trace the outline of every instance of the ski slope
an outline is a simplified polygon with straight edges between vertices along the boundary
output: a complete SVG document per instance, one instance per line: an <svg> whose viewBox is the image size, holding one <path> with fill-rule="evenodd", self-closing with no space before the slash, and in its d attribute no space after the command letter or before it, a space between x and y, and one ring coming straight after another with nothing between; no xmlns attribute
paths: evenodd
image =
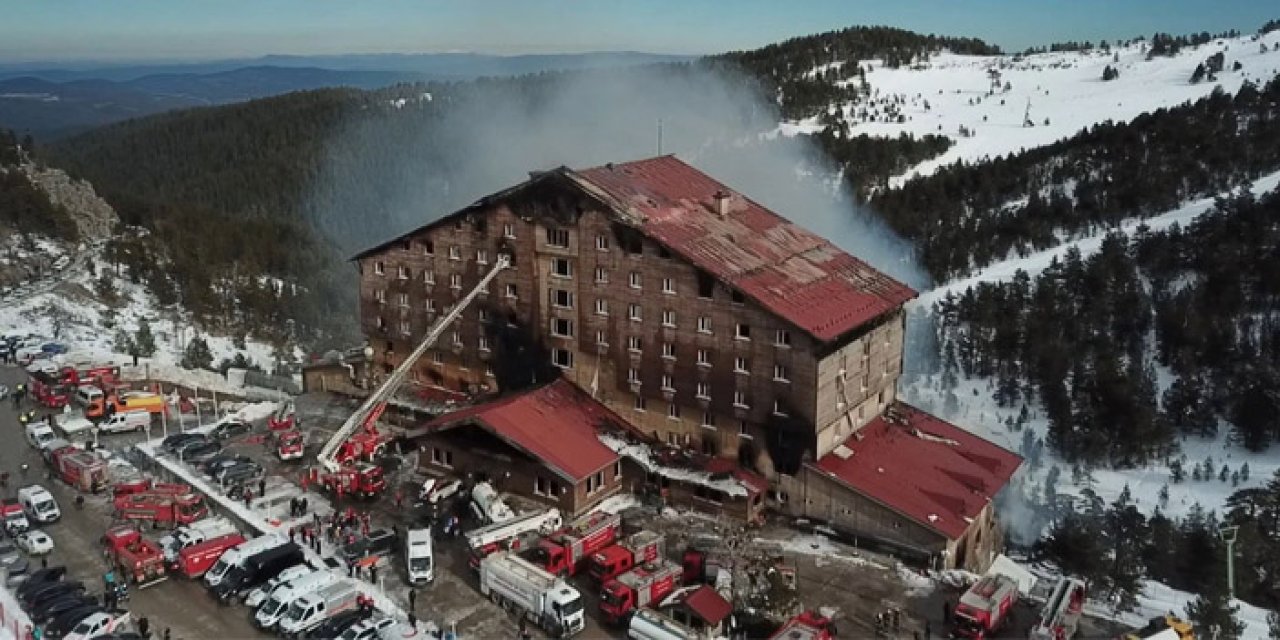
<svg viewBox="0 0 1280 640"><path fill-rule="evenodd" d="M1045 53L1026 56L976 56L942 53L912 67L888 68L880 61L863 62L872 95L842 106L851 135L866 134L875 137L896 137L903 133L915 135L942 134L955 143L947 152L917 165L895 183L915 175L925 175L957 161L972 162L1046 145L1106 120L1129 121L1143 113L1205 97L1217 87L1234 94L1246 80L1261 84L1280 73L1280 30L1261 36L1247 35L1182 49L1176 56L1146 59L1145 42L1103 51ZM1188 82L1197 64L1221 50L1225 57L1224 69L1214 81ZM816 118L781 124L783 134L809 133L822 129ZM883 122L889 103L906 118L905 122ZM1109 65L1119 70L1119 77L1106 83L1101 79L1104 68ZM999 71L1000 90L988 95L993 86L990 70ZM973 132L971 136L960 136L961 126ZM1035 126L1023 126L1026 115ZM1241 70L1231 70L1237 61ZM860 116L865 107L869 117Z"/></svg>

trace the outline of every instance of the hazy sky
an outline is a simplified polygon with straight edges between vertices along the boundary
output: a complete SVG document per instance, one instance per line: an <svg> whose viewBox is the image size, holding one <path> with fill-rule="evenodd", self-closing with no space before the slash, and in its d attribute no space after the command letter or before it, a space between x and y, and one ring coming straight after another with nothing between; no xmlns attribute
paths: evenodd
<svg viewBox="0 0 1280 640"><path fill-rule="evenodd" d="M1053 41L1126 38L1159 30L1174 33L1236 29L1252 31L1268 19L1280 16L1275 4L1264 0L725 0L187 0L0 0L0 61L71 60L205 59L271 54L474 51L500 54L628 50L695 54L753 47L791 37L857 24L886 24L923 32L980 37L1012 50Z"/></svg>

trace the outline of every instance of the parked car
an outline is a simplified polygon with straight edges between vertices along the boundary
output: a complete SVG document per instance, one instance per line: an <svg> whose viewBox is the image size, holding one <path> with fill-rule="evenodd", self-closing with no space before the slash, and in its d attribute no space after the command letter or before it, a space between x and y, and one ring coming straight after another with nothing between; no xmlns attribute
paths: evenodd
<svg viewBox="0 0 1280 640"><path fill-rule="evenodd" d="M15 594L19 599L23 599L32 590L44 584L52 583L61 581L65 575L67 570L66 566L56 566L43 568L31 574L27 581L16 590Z"/></svg>
<svg viewBox="0 0 1280 640"><path fill-rule="evenodd" d="M349 628L360 622L364 617L363 613L358 610L341 612L335 615L306 633L308 638L337 638Z"/></svg>
<svg viewBox="0 0 1280 640"><path fill-rule="evenodd" d="M209 443L213 441L206 436L202 435L199 439L189 439L181 443L174 448L173 454L179 457L182 457L188 449Z"/></svg>
<svg viewBox="0 0 1280 640"><path fill-rule="evenodd" d="M236 485L254 481L263 476L264 470L262 466L254 462L246 462L222 469L217 479L224 486Z"/></svg>
<svg viewBox="0 0 1280 640"><path fill-rule="evenodd" d="M184 432L170 435L163 439L160 446L161 450L169 453L173 453L181 446L188 443L199 441L207 441L209 437L199 433Z"/></svg>
<svg viewBox="0 0 1280 640"><path fill-rule="evenodd" d="M387 616L382 616L365 619L358 622L345 630L338 636L339 640L376 640L380 638L380 632L385 629L391 627L396 621L395 619Z"/></svg>
<svg viewBox="0 0 1280 640"><path fill-rule="evenodd" d="M85 585L79 581L63 581L60 577L56 580L37 582L24 591L20 590L19 598L22 605L28 608L51 597L64 593L79 592L85 591ZM30 580L22 587L27 587L31 584Z"/></svg>
<svg viewBox="0 0 1280 640"><path fill-rule="evenodd" d="M251 432L253 428L251 424L238 418L230 418L218 424L210 430L209 435L216 440L226 440L226 439Z"/></svg>
<svg viewBox="0 0 1280 640"><path fill-rule="evenodd" d="M42 531L38 529L34 529L17 535L14 540L18 547L30 555L46 555L52 552L54 548L54 544L52 538Z"/></svg>
<svg viewBox="0 0 1280 640"><path fill-rule="evenodd" d="M196 444L183 449L180 454L182 461L192 465L198 465L211 458L217 455L221 452L222 446L217 442L206 442Z"/></svg>
<svg viewBox="0 0 1280 640"><path fill-rule="evenodd" d="M44 636L54 638L61 638L66 636L82 621L93 615L104 611L100 605L92 605L69 611L46 625Z"/></svg>
<svg viewBox="0 0 1280 640"><path fill-rule="evenodd" d="M41 345L41 350L50 354L65 354L68 352L68 348L65 344L54 342L48 342Z"/></svg>
<svg viewBox="0 0 1280 640"><path fill-rule="evenodd" d="M388 529L376 529L369 532L369 534L353 543L342 548L341 555L348 564L353 564L368 556L388 557L393 553L396 546L396 534Z"/></svg>
<svg viewBox="0 0 1280 640"><path fill-rule="evenodd" d="M204 461L201 466L204 473L212 477L222 468L232 466L244 462L251 462L250 458L243 455L226 452L225 451Z"/></svg>
<svg viewBox="0 0 1280 640"><path fill-rule="evenodd" d="M96 604L97 600L94 596L81 593L77 593L58 597L43 603L38 607L34 607L30 612L31 619L38 624L45 624L66 612L73 609Z"/></svg>

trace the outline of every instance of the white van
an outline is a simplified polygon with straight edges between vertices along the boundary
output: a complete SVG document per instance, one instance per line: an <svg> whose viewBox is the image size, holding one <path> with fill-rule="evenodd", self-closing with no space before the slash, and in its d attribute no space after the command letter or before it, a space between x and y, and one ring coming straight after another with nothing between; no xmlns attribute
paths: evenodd
<svg viewBox="0 0 1280 640"><path fill-rule="evenodd" d="M58 505L52 494L40 485L29 485L18 490L18 498L19 502L26 512L36 521L40 523L53 523L60 519L61 513Z"/></svg>
<svg viewBox="0 0 1280 640"><path fill-rule="evenodd" d="M429 528L408 530L406 537L405 551L407 578L410 585L419 585L432 582L434 578L433 551L431 532Z"/></svg>
<svg viewBox="0 0 1280 640"><path fill-rule="evenodd" d="M145 410L116 413L99 423L98 428L101 433L111 433L138 432L145 431L151 424L151 414Z"/></svg>
<svg viewBox="0 0 1280 640"><path fill-rule="evenodd" d="M47 443L57 438L56 434L50 426L43 422L28 423L25 428L25 433L27 441L33 448L39 449Z"/></svg>
<svg viewBox="0 0 1280 640"><path fill-rule="evenodd" d="M338 582L339 578L334 572L321 570L306 575L283 584L273 591L257 611L254 617L253 622L256 627L264 630L271 629L277 625L293 603L304 596L313 593Z"/></svg>
<svg viewBox="0 0 1280 640"><path fill-rule="evenodd" d="M104 392L95 385L85 384L77 387L75 396L75 400L81 407L86 407L95 401L101 401L104 397Z"/></svg>
<svg viewBox="0 0 1280 640"><path fill-rule="evenodd" d="M256 554L285 544L287 540L281 535L277 533L270 533L247 541L224 552L210 569L204 574L204 580L207 586L216 587L231 569L242 566L249 558Z"/></svg>

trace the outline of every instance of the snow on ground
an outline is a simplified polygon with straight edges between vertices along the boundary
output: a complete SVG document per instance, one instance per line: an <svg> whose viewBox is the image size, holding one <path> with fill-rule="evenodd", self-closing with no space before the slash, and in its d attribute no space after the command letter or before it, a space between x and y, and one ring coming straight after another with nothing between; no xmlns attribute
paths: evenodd
<svg viewBox="0 0 1280 640"><path fill-rule="evenodd" d="M1178 55L1147 60L1143 43L1103 51L1046 53L1027 56L973 56L944 53L933 56L926 64L889 68L879 61L870 61L871 71L865 75L880 115L884 115L883 100L902 98L901 113L907 118L905 122L866 122L856 116L866 102L844 105L851 134L893 138L903 133L915 135L943 134L956 143L946 153L918 165L907 175L926 175L957 160L974 161L1041 146L1072 135L1084 128L1108 120L1128 122L1140 114L1206 96L1217 86L1233 94L1248 79L1260 84L1280 72L1280 30L1255 39L1252 35L1216 40L1202 46L1184 48ZM1188 82L1196 65L1222 50L1226 62L1216 81ZM783 124L779 130L788 136L822 129L816 119ZM1008 82L1012 89L989 96L992 68L999 71L1001 86ZM1120 72L1118 79L1102 82L1103 69L1110 64ZM1029 102L1032 127L1022 126ZM960 126L973 131L972 137L959 136ZM1236 61L1243 65L1240 71L1231 70ZM1260 52L1265 42L1268 52Z"/></svg>
<svg viewBox="0 0 1280 640"><path fill-rule="evenodd" d="M997 282L1011 280L1018 271L1025 271L1033 276L1049 266L1054 258L1061 260L1070 248L1075 247L1086 256L1098 251L1106 234L1096 234L1022 257L995 263L982 269L976 274L966 278L955 280L921 294L911 305L915 308L928 308L951 292L958 294L982 282ZM1176 223L1183 226L1213 207L1215 199L1220 195L1196 200L1157 216L1143 219L1132 219L1122 224L1118 229L1130 235L1140 226L1144 225L1155 231L1166 229ZM1253 182L1252 190L1253 194L1262 194L1280 187L1280 171L1262 177Z"/></svg>
<svg viewBox="0 0 1280 640"><path fill-rule="evenodd" d="M1138 597L1138 605L1135 611L1119 613L1097 606L1086 606L1086 614L1093 616L1113 620L1136 628L1144 625L1152 618L1172 612L1185 620L1187 605L1195 600L1196 595L1173 589L1161 583L1146 580L1142 586L1142 593ZM1232 603L1239 607L1236 618L1246 626L1240 638L1247 640L1261 640L1269 637L1268 610L1237 600Z"/></svg>

